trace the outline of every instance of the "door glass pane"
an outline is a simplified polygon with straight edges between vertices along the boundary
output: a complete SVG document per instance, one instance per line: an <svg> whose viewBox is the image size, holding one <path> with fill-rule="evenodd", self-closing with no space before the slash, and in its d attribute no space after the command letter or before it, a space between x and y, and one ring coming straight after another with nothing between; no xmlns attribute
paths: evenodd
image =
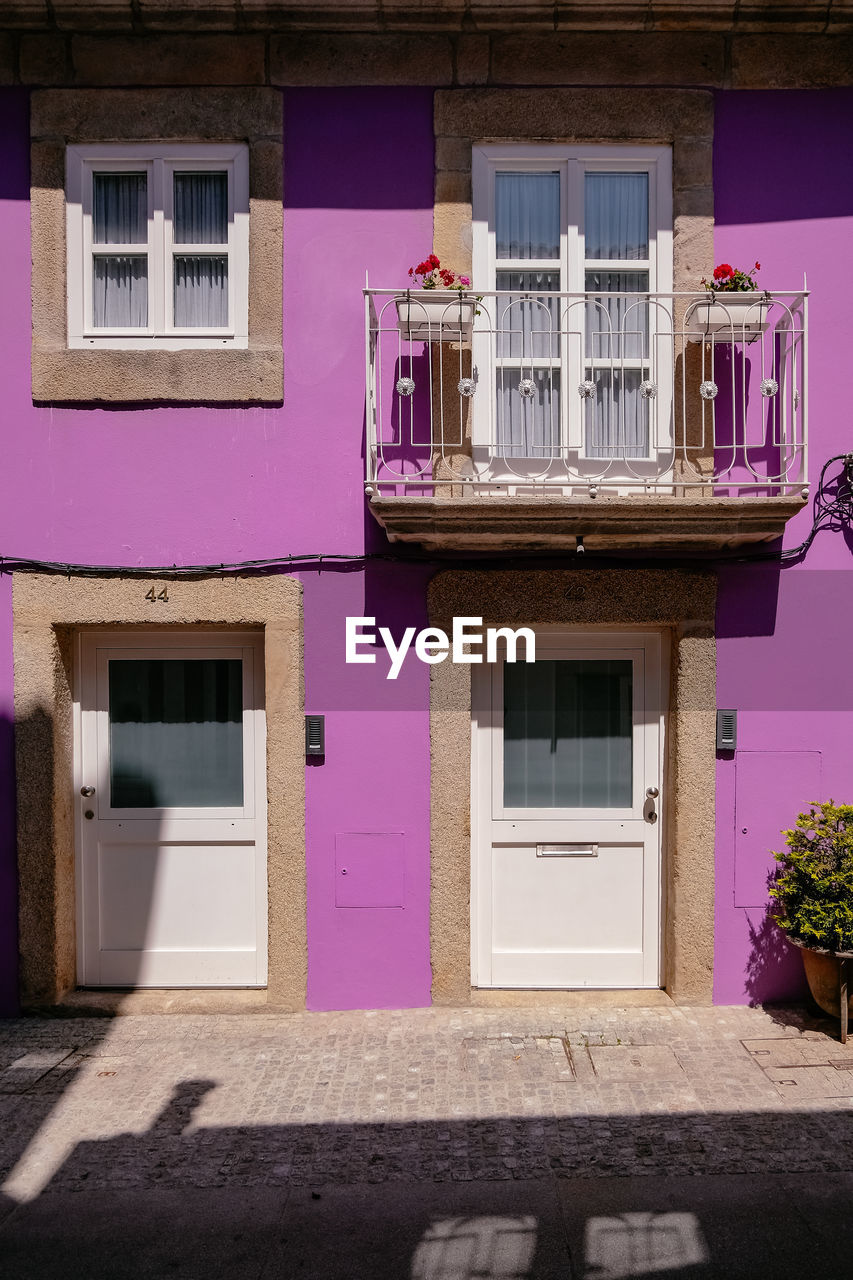
<svg viewBox="0 0 853 1280"><path fill-rule="evenodd" d="M190 172L174 174L174 224L173 235L175 244L223 244L227 242L228 219L227 174L223 172L207 173Z"/></svg>
<svg viewBox="0 0 853 1280"><path fill-rule="evenodd" d="M497 172L496 176L495 199L496 258L501 259L560 259L560 173L527 173Z"/></svg>
<svg viewBox="0 0 853 1280"><path fill-rule="evenodd" d="M504 803L506 807L581 808L630 808L632 803L632 707L633 663L629 660L543 660L533 663L504 664Z"/></svg>
<svg viewBox="0 0 853 1280"><path fill-rule="evenodd" d="M93 243L124 245L146 243L148 238L148 224L147 173L94 173L93 178Z"/></svg>
<svg viewBox="0 0 853 1280"><path fill-rule="evenodd" d="M238 659L148 659L144 660L117 660L109 662L109 723L111 807L116 808L243 806L243 733L242 662Z"/></svg>
<svg viewBox="0 0 853 1280"><path fill-rule="evenodd" d="M585 176L585 256L587 260L641 260L649 258L649 173L599 173L587 172Z"/></svg>

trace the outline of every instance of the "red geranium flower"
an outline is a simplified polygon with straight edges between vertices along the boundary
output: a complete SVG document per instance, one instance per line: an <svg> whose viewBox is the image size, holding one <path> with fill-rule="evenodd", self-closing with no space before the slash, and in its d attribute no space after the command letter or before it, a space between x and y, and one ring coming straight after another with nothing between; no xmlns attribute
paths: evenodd
<svg viewBox="0 0 853 1280"><path fill-rule="evenodd" d="M733 270L730 264L724 263L716 267L713 274L715 280L720 280L732 275Z"/></svg>

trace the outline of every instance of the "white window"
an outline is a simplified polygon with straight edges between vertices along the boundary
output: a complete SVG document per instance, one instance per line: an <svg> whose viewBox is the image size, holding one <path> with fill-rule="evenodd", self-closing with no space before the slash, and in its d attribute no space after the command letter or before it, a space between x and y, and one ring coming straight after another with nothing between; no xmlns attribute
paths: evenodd
<svg viewBox="0 0 853 1280"><path fill-rule="evenodd" d="M160 144L75 145L67 148L68 346L73 347L107 347L113 349L246 347L248 343L248 248L249 238L248 147L238 144Z"/></svg>
<svg viewBox="0 0 853 1280"><path fill-rule="evenodd" d="M482 300L474 350L478 378L494 385L474 408L475 456L499 479L501 463L509 475L643 478L660 472L662 454L671 449L672 303L666 296L672 289L671 150L667 147L488 145L474 148L474 288L497 291L499 296Z"/></svg>

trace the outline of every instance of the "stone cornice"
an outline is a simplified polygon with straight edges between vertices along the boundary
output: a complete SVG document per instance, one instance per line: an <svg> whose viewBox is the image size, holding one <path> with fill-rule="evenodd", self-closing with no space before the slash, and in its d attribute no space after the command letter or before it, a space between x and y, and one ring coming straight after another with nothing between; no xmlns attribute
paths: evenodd
<svg viewBox="0 0 853 1280"><path fill-rule="evenodd" d="M35 31L132 33L203 32L282 33L292 31L347 31L360 32L421 31L462 33L531 30L561 32L584 31L666 31L829 34L853 32L853 0L683 0L423 0L205 0L0 0L0 28Z"/></svg>

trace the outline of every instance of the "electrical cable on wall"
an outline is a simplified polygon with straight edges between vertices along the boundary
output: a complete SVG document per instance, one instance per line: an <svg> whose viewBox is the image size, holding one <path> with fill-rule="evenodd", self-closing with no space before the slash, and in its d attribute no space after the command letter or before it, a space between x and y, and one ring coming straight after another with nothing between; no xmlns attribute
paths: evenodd
<svg viewBox="0 0 853 1280"><path fill-rule="evenodd" d="M292 569L301 565L357 565L375 561L416 564L448 563L463 568L466 563L515 566L532 558L540 565L545 564L541 552L508 556L460 557L457 552L444 555L413 550L409 552L309 553L211 564L144 566L96 565L13 557L0 555L0 573L25 572L50 572L71 576L94 576L117 575L137 578L230 575ZM802 561L820 531L841 531L853 521L853 453L833 455L823 464L815 494L813 523L808 535L798 546L780 551L676 556L654 559L655 568L678 567L765 562L776 562L782 567L789 567ZM625 567L648 562L648 555L636 556L600 554L587 552L585 563L601 567ZM838 461L844 464L831 497L826 479L830 466ZM583 558L573 554L567 564Z"/></svg>

